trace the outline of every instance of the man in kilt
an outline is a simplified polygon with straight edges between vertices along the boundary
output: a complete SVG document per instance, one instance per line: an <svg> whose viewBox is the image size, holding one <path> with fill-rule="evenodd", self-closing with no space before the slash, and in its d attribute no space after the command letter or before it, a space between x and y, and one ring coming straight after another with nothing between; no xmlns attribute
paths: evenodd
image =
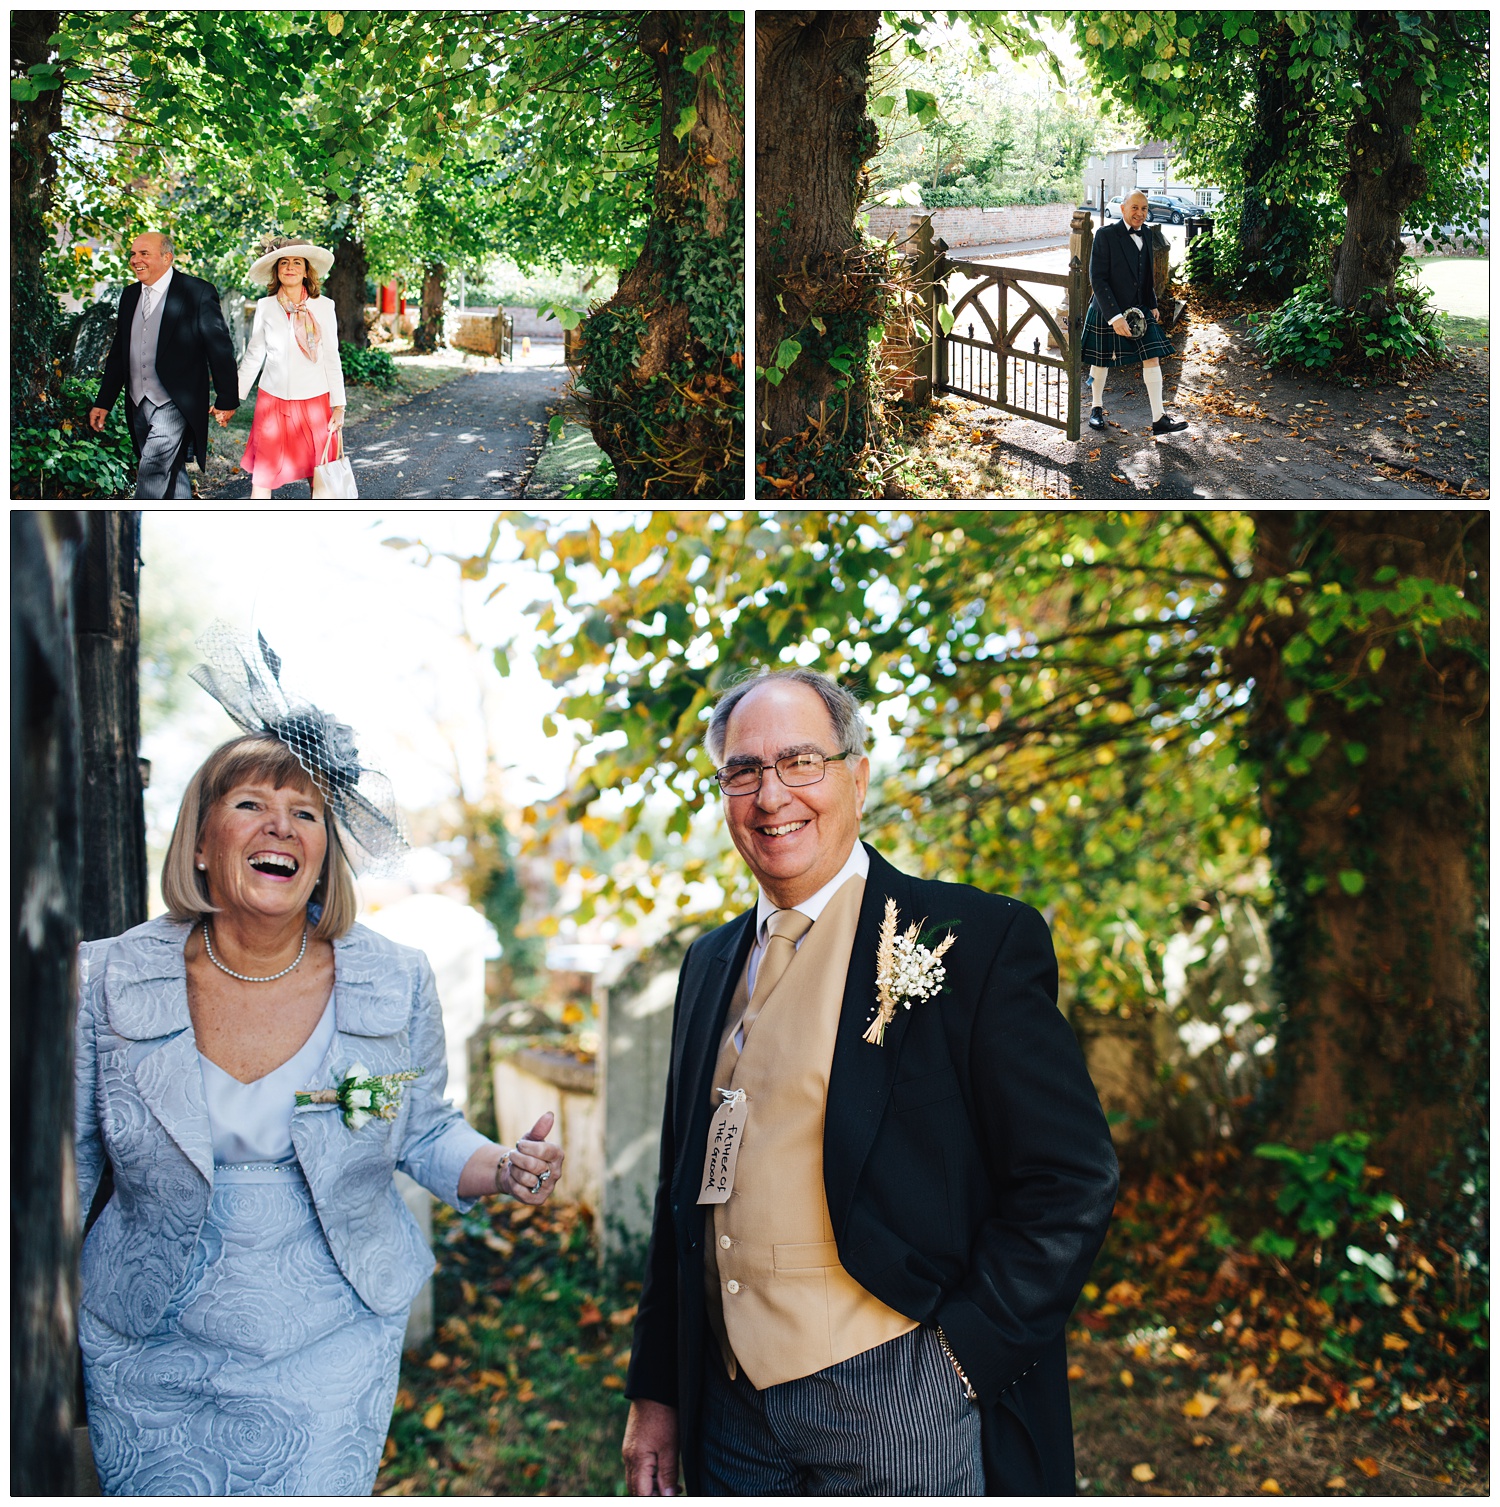
<svg viewBox="0 0 1500 1507"><path fill-rule="evenodd" d="M1106 428L1102 400L1108 369L1141 362L1143 379L1151 404L1154 436L1186 430L1187 422L1174 419L1163 410L1160 358L1176 354L1160 325L1151 256L1143 229L1148 213L1147 195L1137 190L1121 202L1121 220L1102 229L1094 239L1090 267L1092 295L1084 323L1083 358L1091 364L1093 387L1090 428L1101 431ZM1126 317L1126 310L1135 316L1136 331Z"/></svg>

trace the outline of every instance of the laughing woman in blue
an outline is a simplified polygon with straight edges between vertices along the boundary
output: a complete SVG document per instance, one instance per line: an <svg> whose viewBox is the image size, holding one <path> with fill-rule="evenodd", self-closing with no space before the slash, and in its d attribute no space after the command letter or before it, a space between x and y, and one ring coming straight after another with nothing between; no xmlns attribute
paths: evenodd
<svg viewBox="0 0 1500 1507"><path fill-rule="evenodd" d="M512 1151L486 1140L448 1103L441 1011L427 957L358 926L349 848L377 866L404 848L387 783L360 762L350 728L282 692L275 653L216 628L196 676L246 732L214 751L188 784L162 873L169 915L80 949L76 1127L79 1206L95 1215L83 1245L80 1326L89 1429L101 1485L106 1494L369 1494L389 1426L407 1312L434 1262L392 1179L397 1167L459 1210L497 1191L537 1205L551 1193L563 1160L547 1114Z"/></svg>

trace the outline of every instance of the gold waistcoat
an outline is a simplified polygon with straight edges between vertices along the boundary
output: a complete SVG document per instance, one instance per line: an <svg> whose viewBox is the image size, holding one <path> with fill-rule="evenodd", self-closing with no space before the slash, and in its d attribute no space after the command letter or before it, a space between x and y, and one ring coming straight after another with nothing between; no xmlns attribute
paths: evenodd
<svg viewBox="0 0 1500 1507"><path fill-rule="evenodd" d="M823 1142L828 1080L865 880L856 876L842 885L805 938L737 1054L729 1034L722 1044L712 1085L744 1089L748 1111L731 1196L705 1219L705 1269L708 1315L732 1375L739 1365L757 1390L810 1374L916 1329L918 1323L877 1300L840 1266L824 1187ZM747 985L742 974L727 1020L736 1023L744 1010Z"/></svg>

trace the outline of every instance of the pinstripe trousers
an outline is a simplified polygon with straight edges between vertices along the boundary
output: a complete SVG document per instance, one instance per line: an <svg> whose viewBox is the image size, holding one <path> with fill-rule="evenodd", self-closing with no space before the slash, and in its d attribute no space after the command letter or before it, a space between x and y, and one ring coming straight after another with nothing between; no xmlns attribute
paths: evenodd
<svg viewBox="0 0 1500 1507"><path fill-rule="evenodd" d="M712 1334L706 1346L703 1415L703 1490L711 1495L983 1495L980 1409L968 1399L932 1327L922 1326L872 1349L808 1376L757 1391L742 1374L730 1379Z"/></svg>
<svg viewBox="0 0 1500 1507"><path fill-rule="evenodd" d="M185 418L170 400L157 405L151 398L143 396L141 403L127 412L140 453L136 497L143 499L188 499L192 497L191 483L185 470L190 451L191 435Z"/></svg>

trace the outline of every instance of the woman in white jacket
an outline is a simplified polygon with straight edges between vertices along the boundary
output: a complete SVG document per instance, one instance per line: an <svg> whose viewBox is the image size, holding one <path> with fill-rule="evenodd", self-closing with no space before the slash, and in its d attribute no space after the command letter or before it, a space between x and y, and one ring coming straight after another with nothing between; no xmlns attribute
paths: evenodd
<svg viewBox="0 0 1500 1507"><path fill-rule="evenodd" d="M250 435L240 466L252 476L252 498L271 498L274 489L296 479L309 479L322 460L329 435L342 430L345 399L334 301L320 295L320 279L328 274L334 261L330 251L307 242L278 236L250 269L251 280L268 284L269 295L257 301L250 339L238 369L240 399L244 401L259 375L260 384ZM329 454L338 455L337 441Z"/></svg>

